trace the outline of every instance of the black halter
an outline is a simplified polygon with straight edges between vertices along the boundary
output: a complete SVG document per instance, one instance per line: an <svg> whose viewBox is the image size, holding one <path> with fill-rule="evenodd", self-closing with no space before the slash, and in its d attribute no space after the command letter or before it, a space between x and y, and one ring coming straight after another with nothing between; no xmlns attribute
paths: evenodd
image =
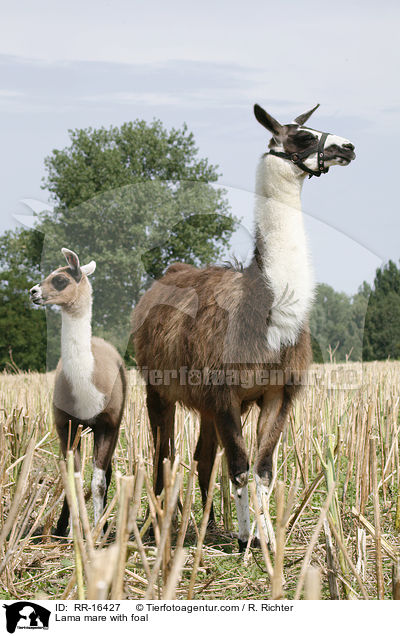
<svg viewBox="0 0 400 636"><path fill-rule="evenodd" d="M268 154L271 154L293 162L296 165L305 172L309 174L309 179L313 176L319 177L323 173L328 173L329 167L325 168L324 163L325 159L324 150L324 146L329 133L322 133L317 146L317 154L318 170L316 171L312 170L305 165L302 160L306 158L315 152L315 148L307 149L302 152L296 153L289 153L281 152L270 149Z"/></svg>

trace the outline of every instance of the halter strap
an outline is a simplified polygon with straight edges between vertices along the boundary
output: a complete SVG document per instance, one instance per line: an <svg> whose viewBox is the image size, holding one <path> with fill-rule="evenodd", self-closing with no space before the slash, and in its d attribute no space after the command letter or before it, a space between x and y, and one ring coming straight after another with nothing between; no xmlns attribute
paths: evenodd
<svg viewBox="0 0 400 636"><path fill-rule="evenodd" d="M325 168L324 161L325 161L324 146L329 133L322 133L318 143L316 151L317 153L317 158L318 170L315 171L307 167L302 161L315 152L315 147L299 153L288 153L277 151L270 149L268 154L271 154L290 161L296 165L305 172L309 174L309 179L313 176L319 177L322 174L328 172L329 168Z"/></svg>

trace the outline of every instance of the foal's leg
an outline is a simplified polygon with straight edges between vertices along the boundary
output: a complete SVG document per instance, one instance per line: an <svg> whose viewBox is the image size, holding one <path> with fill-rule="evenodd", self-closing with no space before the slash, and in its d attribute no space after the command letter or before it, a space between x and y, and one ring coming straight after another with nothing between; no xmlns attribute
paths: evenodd
<svg viewBox="0 0 400 636"><path fill-rule="evenodd" d="M118 437L119 427L114 424L111 417L107 413L102 413L96 420L92 427L94 436L93 469L92 484L91 482L94 514L94 525L96 526L103 512L107 499L107 494L112 472L112 458Z"/></svg>
<svg viewBox="0 0 400 636"><path fill-rule="evenodd" d="M173 461L174 457L174 429L175 403L169 402L160 396L153 387L147 386L147 405L149 417L153 438L155 451L154 462L153 484L156 496L163 491L163 460L168 457Z"/></svg>
<svg viewBox="0 0 400 636"><path fill-rule="evenodd" d="M225 450L230 478L233 485L233 490L236 506L239 530L238 534L239 548L242 551L248 541L250 530L250 522L248 496L248 478L249 466L247 454L242 434L240 406L231 406L231 408L223 412L218 413L215 420L218 433L221 443Z"/></svg>
<svg viewBox="0 0 400 636"><path fill-rule="evenodd" d="M60 443L61 450L65 459L68 449L68 440L70 448L71 447L75 438L79 422L76 420L69 418L67 414L57 409L54 410L56 427ZM69 508L66 496L64 498L62 509L55 529L54 534L62 537L67 535L68 526L70 522L69 516ZM74 456L74 464L76 473L80 471L80 439Z"/></svg>
<svg viewBox="0 0 400 636"><path fill-rule="evenodd" d="M213 418L202 415L201 420L200 432L194 455L194 459L198 462L198 477L202 500L203 507L204 509L207 499L208 489L211 473L215 458L218 444L216 432ZM214 522L215 519L213 506L212 504L209 517L209 522Z"/></svg>

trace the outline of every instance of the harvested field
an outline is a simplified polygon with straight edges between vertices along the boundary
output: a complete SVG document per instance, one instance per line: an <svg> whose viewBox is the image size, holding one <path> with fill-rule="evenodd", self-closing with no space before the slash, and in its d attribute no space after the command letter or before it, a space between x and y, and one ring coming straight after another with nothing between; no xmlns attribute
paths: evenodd
<svg viewBox="0 0 400 636"><path fill-rule="evenodd" d="M50 535L63 498L57 437L52 427L51 404L53 374L22 373L1 375L0 480L0 565L1 595L2 599L67 598L267 599L278 598L391 598L400 592L397 576L400 553L399 428L400 362L367 363L314 365L312 379L291 414L290 423L276 451L276 477L269 501L270 537L268 550L249 547L244 554L239 554L233 532L237 523L222 455L217 458L213 496L218 525L205 531L197 481L192 479L195 468L192 461L198 430L197 416L179 407L176 420L176 463L165 467L168 486L161 499L154 498L151 487L153 442L149 430L142 386L135 371L130 371L130 387L121 433L114 459L114 475L109 494L108 529L102 540L89 530L91 515L90 491L92 443L91 433L82 434L82 466L87 507L80 496L79 483L65 465L77 526L74 540L54 541ZM244 432L250 456L254 461L256 406L244 417ZM256 497L252 498L252 518L256 524L259 513ZM184 537L182 531L182 520L188 531ZM152 525L152 537L145 531Z"/></svg>

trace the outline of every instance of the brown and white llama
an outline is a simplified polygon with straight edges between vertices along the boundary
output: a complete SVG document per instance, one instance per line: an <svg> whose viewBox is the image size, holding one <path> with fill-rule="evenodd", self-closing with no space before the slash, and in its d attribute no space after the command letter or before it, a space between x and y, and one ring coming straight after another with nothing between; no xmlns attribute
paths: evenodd
<svg viewBox="0 0 400 636"><path fill-rule="evenodd" d="M147 406L154 440L158 440L158 462L155 468L155 492L160 493L163 487L162 460L174 452L174 414L177 401L199 412L201 424L195 456L198 462L198 477L204 503L218 443L225 449L237 509L240 549L247 542L250 528L247 487L249 468L248 456L242 435L241 416L255 401L260 408L257 429L257 455L255 463L255 475L259 498L265 492L271 477L273 452L300 387L296 379L308 369L312 358L308 322L314 286L301 209L301 191L305 176L319 176L334 165L347 165L355 158L354 146L346 139L303 126L315 108L299 116L291 124L282 125L257 105L253 108L256 118L272 135L268 151L262 157L257 170L255 216L255 247L252 262L242 271L216 266L200 269L181 263L171 265L164 276L144 294L133 313L133 329L136 360L147 381Z"/></svg>
<svg viewBox="0 0 400 636"><path fill-rule="evenodd" d="M70 250L63 248L62 251L69 265L56 269L43 281L30 289L31 298L35 304L60 306L62 318L61 341L61 358L57 366L53 402L53 412L62 452L65 457L68 447L68 439L72 445L79 423L93 431L94 439L92 490L95 525L100 518L107 501L107 494L112 472L112 457L118 437L126 395L126 372L122 358L111 344L100 338L91 336L92 288L88 278L96 268L95 262L80 266L78 256ZM66 498L54 533L58 536L65 536L68 528L69 511ZM80 458L80 443L78 443L75 469L79 470Z"/></svg>

